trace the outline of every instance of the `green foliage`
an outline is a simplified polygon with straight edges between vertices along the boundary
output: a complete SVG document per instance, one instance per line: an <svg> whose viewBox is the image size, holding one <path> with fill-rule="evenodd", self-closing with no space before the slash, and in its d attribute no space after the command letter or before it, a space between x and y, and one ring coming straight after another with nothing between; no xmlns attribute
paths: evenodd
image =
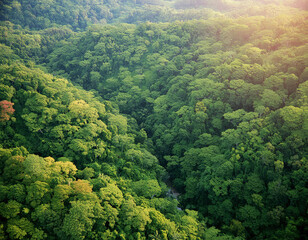
<svg viewBox="0 0 308 240"><path fill-rule="evenodd" d="M147 180L136 182L135 188L140 190L132 191L124 186L126 181L119 179L115 180L105 175L101 174L96 178L91 179L95 187L93 192L89 181L81 179L75 180L75 175L84 177L85 175L76 174L77 169L72 162L56 162L52 157L43 158L32 154L26 155L24 168L20 170L22 175L18 184L12 184L8 180L6 184L1 183L2 202L0 204L0 214L2 218L3 236L12 239L22 239L26 238L39 239L51 238L64 239L91 239L97 236L107 236L115 238L124 235L129 239L139 236L146 238L151 236L170 237L175 235L184 237L190 234L188 229L179 231L177 229L183 222L170 220L157 210L149 202L137 203L140 196L151 197L154 201L153 193L160 196L161 190L156 180ZM180 213L176 208L177 203L164 198L165 204L173 206L173 211L168 211L171 218L175 220ZM18 153L18 149L8 149L6 162L15 158L14 153ZM149 185L146 191L136 195L137 191L143 191L139 185ZM81 172L88 172L86 168ZM7 187L11 192L5 191ZM98 188L98 182L100 182L100 188ZM132 197L131 193L136 196Z"/></svg>
<svg viewBox="0 0 308 240"><path fill-rule="evenodd" d="M6 1L2 3L0 14L0 21L9 21L31 29L43 29L62 26L68 26L76 31L84 30L91 25L96 24L102 24L118 22L136 23L149 21L154 22L168 22L185 19L190 20L195 18L202 19L220 15L210 10L189 10L187 11L177 10L171 7L169 1L159 0L152 1L144 0L111 0L103 1L95 0L79 1L67 0L55 3L49 0L37 1L26 1L17 0L13 1Z"/></svg>
<svg viewBox="0 0 308 240"><path fill-rule="evenodd" d="M133 183L133 189L137 194L139 196L143 196L148 198L159 197L161 193L161 188L158 183L157 180L140 180L140 181Z"/></svg>
<svg viewBox="0 0 308 240"><path fill-rule="evenodd" d="M10 239L304 239L307 234L307 138L308 134L307 35L307 12L289 6L306 9L302 1L210 1L124 1L120 0L54 1L15 1L1 1L0 20L9 20L0 23L0 98L1 102L0 141L0 238ZM213 12L212 8L226 13Z"/></svg>

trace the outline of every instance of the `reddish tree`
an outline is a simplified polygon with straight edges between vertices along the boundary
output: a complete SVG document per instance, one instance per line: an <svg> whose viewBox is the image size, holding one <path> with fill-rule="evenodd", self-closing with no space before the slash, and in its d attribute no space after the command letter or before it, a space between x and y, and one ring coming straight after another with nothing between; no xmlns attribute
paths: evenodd
<svg viewBox="0 0 308 240"><path fill-rule="evenodd" d="M4 101L0 101L0 122L7 121L8 121L13 113L14 113L15 109L13 109L13 105L15 104L6 100L2 100Z"/></svg>

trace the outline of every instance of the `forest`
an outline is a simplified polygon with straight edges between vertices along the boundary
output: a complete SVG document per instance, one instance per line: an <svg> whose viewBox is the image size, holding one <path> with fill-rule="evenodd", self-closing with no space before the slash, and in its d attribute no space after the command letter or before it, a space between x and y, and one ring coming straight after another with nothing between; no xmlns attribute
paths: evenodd
<svg viewBox="0 0 308 240"><path fill-rule="evenodd" d="M58 240L229 240L260 239L279 240L307 239L308 233L308 2L304 0L56 0L1 0L0 5L0 239Z"/></svg>

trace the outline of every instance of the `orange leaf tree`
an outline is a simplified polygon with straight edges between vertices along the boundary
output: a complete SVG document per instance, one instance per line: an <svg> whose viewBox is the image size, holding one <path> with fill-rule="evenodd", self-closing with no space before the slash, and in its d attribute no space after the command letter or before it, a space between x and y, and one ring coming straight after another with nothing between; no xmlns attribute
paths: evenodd
<svg viewBox="0 0 308 240"><path fill-rule="evenodd" d="M0 101L0 120L1 122L6 121L8 121L13 113L15 112L15 108L14 110L13 107L14 103L10 102L6 100L2 100L4 101Z"/></svg>

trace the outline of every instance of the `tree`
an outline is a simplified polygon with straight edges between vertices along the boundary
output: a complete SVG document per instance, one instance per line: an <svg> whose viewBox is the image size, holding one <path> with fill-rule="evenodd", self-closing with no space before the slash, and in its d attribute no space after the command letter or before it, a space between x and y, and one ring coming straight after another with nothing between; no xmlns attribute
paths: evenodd
<svg viewBox="0 0 308 240"><path fill-rule="evenodd" d="M258 234L260 230L260 223L259 219L260 215L260 211L258 210L254 207L249 205L246 205L238 209L238 217L241 221L244 227L249 228L253 231L254 234Z"/></svg>
<svg viewBox="0 0 308 240"><path fill-rule="evenodd" d="M182 216L181 219L182 226L181 227L185 234L187 239L194 240L198 239L198 227L199 225L197 219L197 212L192 210L186 210L187 214L187 215Z"/></svg>
<svg viewBox="0 0 308 240"><path fill-rule="evenodd" d="M62 231L61 235L61 239L65 239L69 238L73 240L81 240L85 239L88 234L90 233L95 222L94 219L99 217L102 211L102 207L98 205L89 201L71 201L72 206L68 214L66 214L63 223Z"/></svg>
<svg viewBox="0 0 308 240"><path fill-rule="evenodd" d="M50 188L48 184L45 182L37 181L28 186L27 187L27 193L26 201L30 206L34 208L41 204L42 203L46 203L50 201L51 199L50 192Z"/></svg>
<svg viewBox="0 0 308 240"><path fill-rule="evenodd" d="M26 190L24 185L20 184L14 184L16 185L11 185L9 188L8 195L7 195L9 200L10 199L18 201L19 203L23 203L26 197Z"/></svg>
<svg viewBox="0 0 308 240"><path fill-rule="evenodd" d="M16 91L14 87L13 86L9 86L4 84L0 84L0 99L6 99L7 101L11 101L11 100L13 96ZM2 102L6 100L4 100L0 102L0 105L2 105Z"/></svg>
<svg viewBox="0 0 308 240"><path fill-rule="evenodd" d="M95 122L99 116L97 111L95 108L91 107L83 100L76 100L72 102L71 102L68 107L71 118L75 120L79 125L83 125L87 123Z"/></svg>
<svg viewBox="0 0 308 240"><path fill-rule="evenodd" d="M278 95L278 94L271 90L267 89L265 89L261 97L261 102L262 106L267 107L269 107L271 109L276 109L280 108L283 102L283 101L282 97Z"/></svg>
<svg viewBox="0 0 308 240"><path fill-rule="evenodd" d="M100 189L98 195L102 201L109 203L112 206L116 208L119 208L121 205L124 199L123 200L123 195L121 191L115 184L107 183L107 186L103 188Z"/></svg>
<svg viewBox="0 0 308 240"><path fill-rule="evenodd" d="M301 108L296 107L292 106L287 106L279 110L280 115L282 118L284 122L284 125L285 129L289 129L293 130L297 129L301 129L304 120L303 117L304 110Z"/></svg>
<svg viewBox="0 0 308 240"><path fill-rule="evenodd" d="M54 192L53 196L51 200L51 207L53 211L59 212L63 210L66 211L65 206L66 201L70 196L73 192L73 190L71 186L67 185L63 185L59 184L54 188Z"/></svg>
<svg viewBox="0 0 308 240"><path fill-rule="evenodd" d="M135 191L140 197L140 195L148 198L159 197L161 193L161 188L158 183L157 180L141 180L132 184L134 192Z"/></svg>
<svg viewBox="0 0 308 240"><path fill-rule="evenodd" d="M46 230L47 231L49 236L52 235L59 230L61 223L61 215L52 209L51 210L50 204L42 204L38 206L37 206L33 212L32 211L31 217L34 221L42 227L42 229Z"/></svg>
<svg viewBox="0 0 308 240"><path fill-rule="evenodd" d="M108 120L109 120L109 123L116 134L119 134L124 135L127 131L127 120L124 116L118 115L111 115Z"/></svg>
<svg viewBox="0 0 308 240"><path fill-rule="evenodd" d="M12 103L6 100L2 100L1 102L0 100L0 110L1 108L0 117L0 122L4 122L10 120L11 117L15 111L15 109L13 109L13 107L14 103Z"/></svg>
<svg viewBox="0 0 308 240"><path fill-rule="evenodd" d="M5 180L11 182L13 182L17 180L22 180L24 177L24 165L23 165L25 158L22 156L11 156L5 161L5 165L3 171L3 175Z"/></svg>
<svg viewBox="0 0 308 240"><path fill-rule="evenodd" d="M79 179L78 180L71 183L71 185L74 191L78 194L82 194L91 193L92 191L92 187L88 181L87 180L83 180Z"/></svg>
<svg viewBox="0 0 308 240"><path fill-rule="evenodd" d="M1 216L7 219L13 218L17 216L20 212L21 210L22 204L14 200L9 200L8 203L3 203L5 202L0 203L0 212Z"/></svg>
<svg viewBox="0 0 308 240"><path fill-rule="evenodd" d="M28 235L34 238L34 239L38 239L40 240L45 238L44 234L42 231L35 228L33 223L28 220L29 219L23 218L16 218L8 220L8 224L7 231L8 232L11 239L23 239ZM35 238L36 236L40 236L41 234L41 237Z"/></svg>
<svg viewBox="0 0 308 240"><path fill-rule="evenodd" d="M140 206L136 206L136 204L132 198L130 198L123 203L121 208L120 217L122 221L123 226L126 233L137 231L141 232L145 231L145 228L147 224L151 222L151 219L149 213L149 209L144 208Z"/></svg>
<svg viewBox="0 0 308 240"><path fill-rule="evenodd" d="M37 155L31 154L32 155L28 155L26 159L23 162L24 169L25 173L25 179L26 179L31 182L40 181L47 181L50 177L51 171L52 170L48 168L48 163L42 158Z"/></svg>

